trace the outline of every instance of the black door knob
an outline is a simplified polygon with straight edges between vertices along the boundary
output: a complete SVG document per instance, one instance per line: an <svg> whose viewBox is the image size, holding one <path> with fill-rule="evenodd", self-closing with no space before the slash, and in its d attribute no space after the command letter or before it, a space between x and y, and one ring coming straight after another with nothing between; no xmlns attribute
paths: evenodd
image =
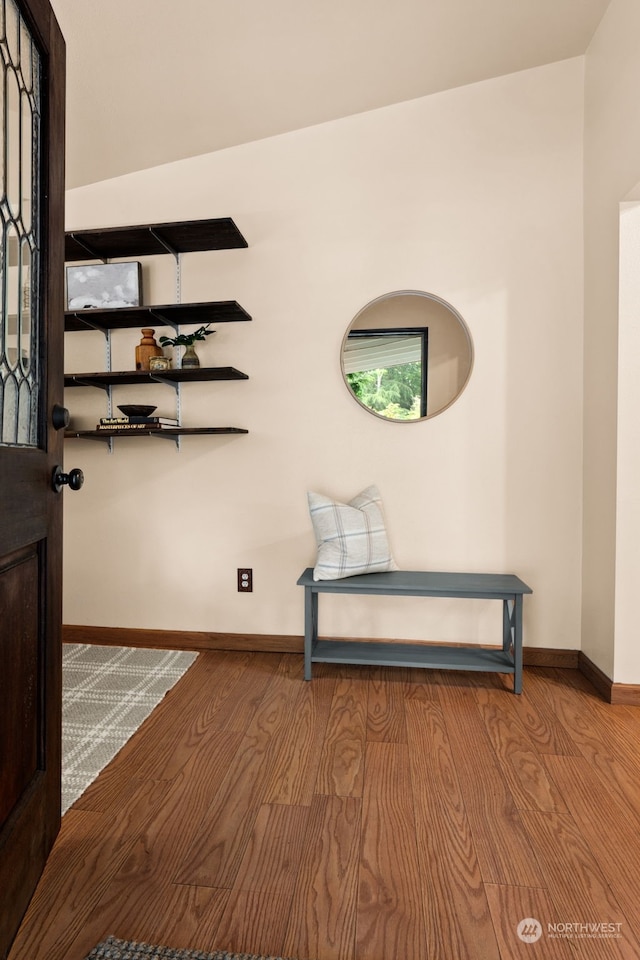
<svg viewBox="0 0 640 960"><path fill-rule="evenodd" d="M56 466L53 471L52 484L54 491L59 493L64 485L68 485L71 490L77 491L83 486L84 480L84 475L82 470L78 468L72 469L69 473L65 473L60 466Z"/></svg>
<svg viewBox="0 0 640 960"><path fill-rule="evenodd" d="M60 404L56 404L53 408L52 413L52 425L56 430L65 429L69 426L70 420L70 415L68 409Z"/></svg>

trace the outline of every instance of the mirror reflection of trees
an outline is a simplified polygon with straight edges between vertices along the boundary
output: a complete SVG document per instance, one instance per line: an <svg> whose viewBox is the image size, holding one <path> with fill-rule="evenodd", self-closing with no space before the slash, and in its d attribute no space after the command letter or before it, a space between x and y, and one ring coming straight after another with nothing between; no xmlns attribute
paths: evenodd
<svg viewBox="0 0 640 960"><path fill-rule="evenodd" d="M385 417L393 419L418 419L421 415L421 396L420 392L422 378L420 362L414 362L388 368L380 368L347 374L347 380L355 396L366 406Z"/></svg>
<svg viewBox="0 0 640 960"><path fill-rule="evenodd" d="M347 382L357 399L370 410L388 419L403 420L419 419L427 414L427 376L428 328L411 330L385 329L353 330L348 334L343 360Z"/></svg>

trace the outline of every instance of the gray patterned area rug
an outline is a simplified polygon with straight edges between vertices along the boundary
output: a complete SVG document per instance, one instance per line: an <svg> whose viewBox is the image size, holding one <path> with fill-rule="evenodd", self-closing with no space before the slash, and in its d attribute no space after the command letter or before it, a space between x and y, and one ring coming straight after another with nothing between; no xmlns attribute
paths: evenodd
<svg viewBox="0 0 640 960"><path fill-rule="evenodd" d="M131 941L124 941L110 937L94 948L84 960L283 960L283 958L269 957L246 954L238 954L219 951L208 953L192 950L173 949L165 946L157 946Z"/></svg>
<svg viewBox="0 0 640 960"><path fill-rule="evenodd" d="M77 800L195 660L197 654L188 652L76 644L63 644L62 768L62 809L63 813Z"/></svg>

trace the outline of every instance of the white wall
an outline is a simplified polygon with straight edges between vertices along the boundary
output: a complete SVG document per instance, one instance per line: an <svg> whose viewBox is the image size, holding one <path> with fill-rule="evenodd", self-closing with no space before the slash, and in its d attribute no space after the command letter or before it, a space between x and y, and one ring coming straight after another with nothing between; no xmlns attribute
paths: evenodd
<svg viewBox="0 0 640 960"><path fill-rule="evenodd" d="M183 300L236 299L255 317L252 323L221 325L200 352L206 363L236 366L250 375L248 382L191 385L183 391L184 422L248 427L248 437L186 438L179 454L167 442L121 439L113 456L93 442L68 441L67 466L82 465L87 478L82 492L66 496L66 623L301 635L304 597L294 581L315 556L305 494L310 489L348 499L372 481L382 490L396 560L404 568L517 572L535 591L525 604L525 643L543 647L577 648L580 642L582 341L582 124L583 62L581 57L68 192L67 229L232 215L250 243L247 250L193 254L183 259ZM339 370L341 338L354 315L375 296L400 288L430 291L453 305L466 320L475 345L473 375L460 400L439 417L417 424L388 423L368 414L350 397ZM490 604L377 598L381 602L324 598L320 633L386 637L496 640L499 616ZM100 369L103 351L98 333L68 337L73 369ZM147 301L163 302L172 285L169 258L146 271ZM67 392L67 404L91 424L103 400L83 389ZM119 335L117 366L130 367L138 332ZM254 567L254 593L236 593L236 567ZM142 394L169 413L172 397L159 386ZM137 398L122 388L120 402Z"/></svg>
<svg viewBox="0 0 640 960"><path fill-rule="evenodd" d="M640 372L631 326L637 325L637 310L633 304L633 282L628 263L621 278L619 263L620 205L640 178L640 125L637 120L640 83L640 6L633 0L613 0L586 54L585 97L585 344L584 494L583 651L615 682L640 683L640 663L636 635L628 610L638 587L637 543L640 532L629 498L634 485L640 484L640 462L628 415L637 418L634 381ZM619 314L619 283L625 284L624 312ZM618 464L624 471L621 488L617 487ZM618 355L624 358L618 382ZM618 491L624 495L618 510L616 500ZM618 412L621 416L621 434L618 430ZM616 523L622 538L616 538Z"/></svg>
<svg viewBox="0 0 640 960"><path fill-rule="evenodd" d="M620 287L619 310L617 471L615 635L615 675L628 682L640 681L640 654L637 641L637 593L640 576L640 445L640 327L638 323L638 304L640 300L640 202L622 203L620 219Z"/></svg>

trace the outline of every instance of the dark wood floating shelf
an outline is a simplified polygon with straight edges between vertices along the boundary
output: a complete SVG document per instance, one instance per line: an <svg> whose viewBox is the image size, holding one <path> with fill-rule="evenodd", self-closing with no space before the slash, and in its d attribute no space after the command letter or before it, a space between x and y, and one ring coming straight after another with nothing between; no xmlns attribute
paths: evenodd
<svg viewBox="0 0 640 960"><path fill-rule="evenodd" d="M235 301L215 301L199 303L157 305L110 309L90 309L69 311L65 312L65 332L71 332L94 330L122 329L149 326L169 326L244 321L251 321L251 316Z"/></svg>
<svg viewBox="0 0 640 960"><path fill-rule="evenodd" d="M64 328L66 332L98 330L107 337L107 371L67 373L64 378L65 387L96 387L107 391L110 411L112 386L157 383L173 386L178 398L176 420L180 420L180 385L184 383L231 380L249 380L248 375L232 367L173 368L165 371L147 370L111 371L110 330L122 330L127 328L168 327L178 330L184 325L201 325L235 321L251 321L251 316L234 300L103 309L92 308L65 311ZM176 259L176 278L179 289L180 254L248 247L247 242L230 217L66 232L65 238L65 258L67 262L97 260L107 261L157 255L173 255ZM145 427L141 429L98 429L66 430L65 438L98 441L107 444L112 452L114 438L149 437L173 441L179 450L181 437L248 434L248 429L233 427L196 427L174 426L157 429Z"/></svg>
<svg viewBox="0 0 640 960"><path fill-rule="evenodd" d="M65 439L85 439L102 441L106 442L114 438L150 437L175 440L179 437L185 436L206 435L241 434L248 434L248 430L243 428L229 427L177 427L171 428L126 431L118 430L95 430L65 431Z"/></svg>
<svg viewBox="0 0 640 960"><path fill-rule="evenodd" d="M178 383L232 380L247 380L249 376L232 367L201 367L184 369L171 369L164 371L122 371L66 374L64 378L65 387L93 386L103 388L115 385L149 384L154 382L167 383L173 385Z"/></svg>
<svg viewBox="0 0 640 960"><path fill-rule="evenodd" d="M228 217L193 221L187 221L74 231L65 234L65 261L70 262L92 259L105 259L241 248L248 247L247 242L232 219Z"/></svg>

